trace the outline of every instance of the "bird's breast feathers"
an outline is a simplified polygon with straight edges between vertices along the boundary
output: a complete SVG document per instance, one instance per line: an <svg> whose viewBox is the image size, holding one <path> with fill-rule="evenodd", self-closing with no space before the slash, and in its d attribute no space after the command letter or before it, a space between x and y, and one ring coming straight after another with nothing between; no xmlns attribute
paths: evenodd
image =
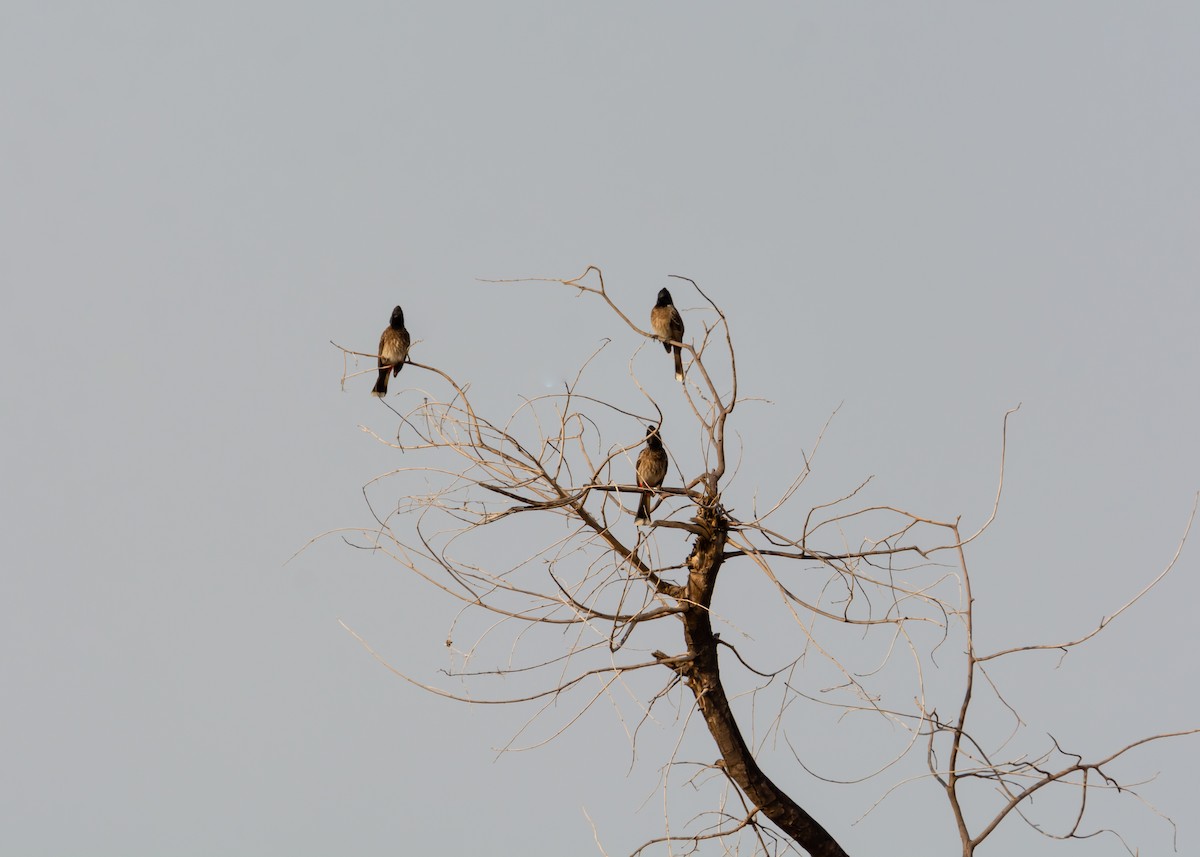
<svg viewBox="0 0 1200 857"><path fill-rule="evenodd" d="M380 344L380 355L390 362L394 363L403 360L407 353L409 342L408 337L397 331L389 329L382 336Z"/></svg>

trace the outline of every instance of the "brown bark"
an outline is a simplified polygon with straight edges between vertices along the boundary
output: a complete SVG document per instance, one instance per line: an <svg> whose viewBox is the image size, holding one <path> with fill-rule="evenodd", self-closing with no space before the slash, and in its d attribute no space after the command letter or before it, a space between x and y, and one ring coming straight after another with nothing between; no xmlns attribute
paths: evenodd
<svg viewBox="0 0 1200 857"><path fill-rule="evenodd" d="M709 610L725 547L726 525L721 512L705 509L696 520L705 534L698 537L688 562L689 579L682 617L690 662L683 671L702 715L719 749L727 774L761 813L813 857L847 857L846 853L831 835L807 812L771 781L758 765L738 726L722 684L719 669L716 638L713 634Z"/></svg>

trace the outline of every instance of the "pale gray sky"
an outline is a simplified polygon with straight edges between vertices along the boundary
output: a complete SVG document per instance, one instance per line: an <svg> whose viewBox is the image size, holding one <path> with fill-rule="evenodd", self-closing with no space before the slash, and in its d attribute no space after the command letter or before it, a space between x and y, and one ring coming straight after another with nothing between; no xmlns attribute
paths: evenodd
<svg viewBox="0 0 1200 857"><path fill-rule="evenodd" d="M340 391L341 359L328 340L370 350L395 303L404 305L417 357L472 382L479 403L503 410L572 372L614 325L561 288L483 285L477 277L573 276L595 262L623 303L641 313L671 273L693 276L730 313L745 392L773 400L738 412L736 429L755 444L731 493L736 504L780 488L785 474L771 463L810 443L840 403L801 505L829 501L874 473L870 497L979 525L994 493L1002 413L1016 404L1000 520L972 553L983 638L994 646L1081 635L1153 577L1173 554L1200 481L1197 326L1200 310L1200 6L1168 3L646 4L7 3L0 6L0 272L6 399L3 415L2 753L0 851L24 855L596 854L585 806L608 853L621 855L662 830L653 751L632 767L622 725L602 706L549 748L494 758L528 712L468 709L421 693L385 672L336 623L342 617L400 665L436 680L451 608L395 567L330 540L283 565L314 534L370 521L359 488L397 462L357 428L395 429L364 376ZM1200 545L1193 544L1158 592L1063 664L1035 655L1003 675L1038 747L1046 732L1094 754L1144 734L1199 725L1194 605L1200 600ZM891 780L838 790L812 781L783 750L762 760L856 854L957 854L949 811L931 785L910 785L853 827ZM1180 824L1179 853L1200 853L1198 740L1150 748L1119 769L1127 779L1164 772L1144 794ZM987 853L1122 855L1113 838L1056 846L1012 824ZM1127 804L1112 817L1144 853L1167 853L1172 830L1148 811ZM861 747L834 743L850 775L870 767ZM648 746L668 754L676 733L669 723ZM613 346L625 359L639 344L620 332ZM612 396L628 396L628 378L611 378Z"/></svg>

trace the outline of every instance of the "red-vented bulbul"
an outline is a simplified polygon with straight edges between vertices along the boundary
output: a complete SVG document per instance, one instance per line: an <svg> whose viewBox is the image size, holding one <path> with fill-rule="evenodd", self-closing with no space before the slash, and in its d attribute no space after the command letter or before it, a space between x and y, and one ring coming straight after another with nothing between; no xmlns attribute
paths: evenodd
<svg viewBox="0 0 1200 857"><path fill-rule="evenodd" d="M371 394L380 398L386 396L388 387L389 373L393 376L398 375L407 357L410 345L410 336L404 325L404 314L401 306L396 306L392 312L389 325L383 332L380 339L378 353L378 378Z"/></svg>
<svg viewBox="0 0 1200 857"><path fill-rule="evenodd" d="M646 489L656 489L662 485L668 469L668 459L657 426L647 426L646 445L640 453L636 462L636 474L638 487ZM642 492L634 525L643 526L650 523L650 490Z"/></svg>
<svg viewBox="0 0 1200 857"><path fill-rule="evenodd" d="M684 331L684 325L680 314L673 304L670 293L665 287L658 292L656 305L651 310L651 329L656 338L662 341L667 353L674 352L675 375L677 381L683 382L684 378L680 345L671 346L670 342L682 342Z"/></svg>

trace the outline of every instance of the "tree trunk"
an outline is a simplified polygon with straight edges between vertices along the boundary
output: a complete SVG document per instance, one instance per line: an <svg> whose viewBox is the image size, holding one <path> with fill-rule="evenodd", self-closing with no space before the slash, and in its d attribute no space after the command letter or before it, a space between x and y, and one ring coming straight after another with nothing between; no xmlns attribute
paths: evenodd
<svg viewBox="0 0 1200 857"><path fill-rule="evenodd" d="M719 512L697 521L707 532L698 538L688 562L689 572L688 596L682 616L690 661L685 673L700 711L720 751L727 774L760 812L813 857L848 857L843 849L819 823L768 778L758 765L736 722L720 678L716 639L713 634L709 609L725 546L726 526Z"/></svg>

